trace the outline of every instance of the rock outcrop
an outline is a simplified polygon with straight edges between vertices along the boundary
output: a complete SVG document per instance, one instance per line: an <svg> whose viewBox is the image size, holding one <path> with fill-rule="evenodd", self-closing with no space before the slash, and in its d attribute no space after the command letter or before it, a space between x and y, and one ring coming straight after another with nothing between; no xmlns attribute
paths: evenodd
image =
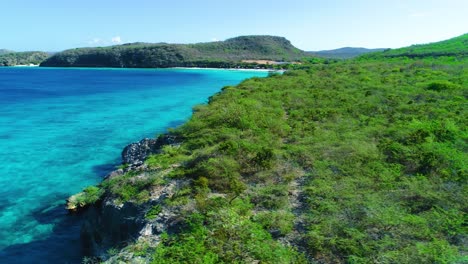
<svg viewBox="0 0 468 264"><path fill-rule="evenodd" d="M123 204L116 203L111 196L106 196L102 202L94 204L84 212L84 220L80 234L82 244L83 254L90 256L97 256L101 259L107 259L107 251L111 248L122 248L131 242L138 240L150 241L154 246L160 242L159 235L172 229L177 229L178 223L176 209L164 206L164 199L172 196L175 192L188 184L188 181L180 180L171 180L165 184L151 190L151 197L149 201L142 204L138 204L133 202L127 202ZM145 215L155 205L159 205L161 209L158 214L150 218Z"/></svg>
<svg viewBox="0 0 468 264"><path fill-rule="evenodd" d="M82 246L83 254L87 256L95 256L104 261L109 257L107 251L111 248L122 248L130 242L140 239L146 239L150 238L154 243L159 243L159 235L178 223L173 218L176 214L164 206L163 200L171 196L179 189L188 184L185 181L173 179L160 186L151 189L149 201L139 204L131 201L123 203L118 202L113 195L109 193L105 193L100 200L82 211L84 218L80 234ZM122 152L122 162L128 166L123 169L116 170L108 174L105 180L111 180L112 178L119 177L128 171L136 172L135 178L147 177L147 168L144 162L149 155L159 153L164 145L174 145L178 144L175 136L171 135L162 135L156 139L144 139L139 142L128 145ZM155 205L161 206L161 212L155 217L149 220L145 214Z"/></svg>
<svg viewBox="0 0 468 264"><path fill-rule="evenodd" d="M122 153L122 163L130 165L135 164L133 165L138 165L142 164L149 155L159 153L164 145L173 145L177 144L177 138L173 135L166 134L160 136L156 139L150 139L146 138L137 143L133 143L125 147Z"/></svg>
<svg viewBox="0 0 468 264"><path fill-rule="evenodd" d="M120 246L131 238L137 235L141 229L145 226L144 215L143 209L133 203L126 203L122 205L117 205L110 198L105 198L104 202L92 206L85 212L84 221L81 230L81 237L82 247L84 255L101 256L106 255L106 250L111 247Z"/></svg>

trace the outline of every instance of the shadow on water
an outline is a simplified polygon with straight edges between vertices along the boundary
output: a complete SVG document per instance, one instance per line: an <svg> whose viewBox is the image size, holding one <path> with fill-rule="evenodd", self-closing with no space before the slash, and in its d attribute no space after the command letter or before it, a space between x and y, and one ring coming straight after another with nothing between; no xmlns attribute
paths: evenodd
<svg viewBox="0 0 468 264"><path fill-rule="evenodd" d="M0 217L4 211L5 213L5 210L14 204L11 200L6 197L2 197L4 196L2 194L0 197Z"/></svg>
<svg viewBox="0 0 468 264"><path fill-rule="evenodd" d="M47 205L39 208L30 213L26 218L33 219L42 225L53 225L52 232L42 239L34 240L28 243L12 245L0 250L0 263L17 263L21 264L38 263L61 263L70 264L81 263L83 257L80 239L80 232L83 219L83 215L79 214L69 214L65 207L65 200L70 194L59 193L49 194ZM97 165L92 168L93 172L96 176L103 177L116 168L119 163L119 159L109 163ZM7 207L12 203L8 200L4 199L0 199L0 203L1 207ZM64 201L58 203L53 201Z"/></svg>
<svg viewBox="0 0 468 264"><path fill-rule="evenodd" d="M0 263L80 263L82 258L80 242L80 229L83 218L81 215L69 215L65 208L64 210L64 203L53 206L48 206L35 210L31 215L34 219L42 224L54 224L52 232L45 239L33 241L29 243L11 245L0 251Z"/></svg>
<svg viewBox="0 0 468 264"><path fill-rule="evenodd" d="M185 120L177 120L169 122L169 125L168 123L167 128L176 128L181 125L185 123L187 121Z"/></svg>
<svg viewBox="0 0 468 264"><path fill-rule="evenodd" d="M102 164L93 166L92 169L93 172L96 176L103 177L105 176L116 169L120 164L120 159L118 160L116 160L110 163Z"/></svg>
<svg viewBox="0 0 468 264"><path fill-rule="evenodd" d="M65 200L69 194L57 193L50 195L50 202L49 204L34 211L28 216L41 224L45 225L52 224L53 228L50 234L42 240L35 240L28 243L12 245L0 250L0 263L17 263L21 264L38 263L81 263L83 257L80 240L80 231L83 220L83 216L79 214L70 214L64 209L65 205ZM97 165L92 167L92 171L96 176L103 177L115 169L121 163L119 158L108 163ZM176 120L169 123L167 127L175 128L183 124L186 120ZM12 203L8 200L2 199L0 203L1 207L7 207ZM63 200L63 203L56 204L51 201Z"/></svg>
<svg viewBox="0 0 468 264"><path fill-rule="evenodd" d="M83 215L79 214L69 214L65 207L65 200L70 194L59 193L49 194L47 205L37 209L25 217L33 219L42 225L53 225L52 231L43 239L32 241L28 243L12 245L0 250L0 263L17 263L21 264L38 263L64 263L69 264L81 263L83 257L80 239L80 232L83 219ZM112 162L95 166L91 169L96 176L103 177L115 169L120 161L116 160ZM0 203L1 207L7 207L12 203L8 200L4 199L0 199ZM64 201L58 203L53 201Z"/></svg>

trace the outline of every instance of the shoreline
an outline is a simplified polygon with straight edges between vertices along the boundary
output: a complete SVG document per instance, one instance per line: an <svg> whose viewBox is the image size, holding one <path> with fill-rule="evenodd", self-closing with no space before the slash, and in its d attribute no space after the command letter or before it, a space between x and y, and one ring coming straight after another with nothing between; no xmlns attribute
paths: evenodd
<svg viewBox="0 0 468 264"><path fill-rule="evenodd" d="M286 72L288 70L280 69L282 70L272 69L253 69L233 68L210 68L192 67L172 67L167 69L192 70L217 70L236 71L256 72L279 73L282 74Z"/></svg>
<svg viewBox="0 0 468 264"><path fill-rule="evenodd" d="M27 65L14 65L11 67L38 67L41 65L37 64L38 65L34 64L31 64Z"/></svg>
<svg viewBox="0 0 468 264"><path fill-rule="evenodd" d="M169 69L176 70L215 70L236 71L260 72L268 72L283 73L288 70L282 69L261 69L239 68L216 68L208 67L210 68L198 67L172 67L148 68L126 67L58 67L52 66L30 65L15 65L13 66L5 66L8 67L22 67L26 68L31 67L44 68L55 69L53 68L72 69L120 69L127 70L125 69L132 70L136 69L147 70L165 70Z"/></svg>
<svg viewBox="0 0 468 264"><path fill-rule="evenodd" d="M178 69L197 70L224 70L241 71L245 71L264 72L274 72L283 71L285 70L266 69L253 69L235 68L211 68L193 67L171 67L168 69ZM157 67L156 69L158 69Z"/></svg>

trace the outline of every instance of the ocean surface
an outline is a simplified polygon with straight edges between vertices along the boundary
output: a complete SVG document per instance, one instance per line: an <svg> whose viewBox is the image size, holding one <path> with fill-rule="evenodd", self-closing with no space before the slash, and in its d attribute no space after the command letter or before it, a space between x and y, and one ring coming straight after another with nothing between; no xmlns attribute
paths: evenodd
<svg viewBox="0 0 468 264"><path fill-rule="evenodd" d="M225 86L237 84L250 77L265 77L267 72L249 71L175 69L109 69L33 68L0 68L0 263L80 263L82 257L79 244L80 216L68 215L64 208L66 198L88 186L97 183L120 163L120 152L127 144L165 132L167 128L178 126L190 117L194 105L207 102L208 98Z"/></svg>

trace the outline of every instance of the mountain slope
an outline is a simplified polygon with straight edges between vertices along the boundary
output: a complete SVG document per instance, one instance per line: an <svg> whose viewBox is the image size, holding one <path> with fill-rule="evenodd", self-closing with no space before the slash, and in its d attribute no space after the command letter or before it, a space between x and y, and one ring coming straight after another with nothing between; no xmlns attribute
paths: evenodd
<svg viewBox="0 0 468 264"><path fill-rule="evenodd" d="M332 50L312 51L306 52L309 54L314 55L320 57L328 58L347 59L359 56L363 54L374 52L375 52L386 50L382 48L376 49L358 48L356 47L345 47L341 48Z"/></svg>
<svg viewBox="0 0 468 264"><path fill-rule="evenodd" d="M239 63L243 60L254 59L259 59L281 61L292 61L299 60L307 55L304 52L296 48L286 38L271 36L243 36L222 41L206 43L190 44L172 44L160 43L156 44L142 43L135 43L108 47L94 48L82 48L69 50L58 53L43 62L40 66L87 67L119 67L142 68L151 68L185 66L198 66L202 67L209 66L213 67Z"/></svg>

